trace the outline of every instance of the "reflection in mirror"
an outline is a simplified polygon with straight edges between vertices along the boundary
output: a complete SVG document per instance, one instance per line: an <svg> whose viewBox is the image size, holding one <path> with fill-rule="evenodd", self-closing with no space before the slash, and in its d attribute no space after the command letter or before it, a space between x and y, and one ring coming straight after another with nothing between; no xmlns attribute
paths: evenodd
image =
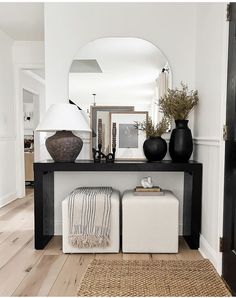
<svg viewBox="0 0 236 298"><path fill-rule="evenodd" d="M97 148L98 142L102 142L102 149L107 153L111 151L113 137L111 134L111 113L132 113L132 120L136 112L141 111L148 114L156 124L161 120L162 115L159 111L158 100L171 86L171 72L168 62L166 58L159 49L149 42L138 38L102 38L91 42L80 49L72 62L69 75L69 98L87 113L90 118L91 125L96 134L92 141L92 146Z"/></svg>

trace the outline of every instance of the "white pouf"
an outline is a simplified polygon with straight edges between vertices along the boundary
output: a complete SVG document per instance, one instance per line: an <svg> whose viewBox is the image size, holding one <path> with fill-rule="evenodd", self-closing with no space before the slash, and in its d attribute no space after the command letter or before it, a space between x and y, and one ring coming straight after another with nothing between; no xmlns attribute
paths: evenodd
<svg viewBox="0 0 236 298"><path fill-rule="evenodd" d="M66 253L118 253L120 248L120 219L119 221L120 215L120 195L118 191L114 190L113 191L111 198L111 224L110 241L110 245L107 247L103 248L99 247L87 248L78 248L71 246L68 240L68 228L69 224L68 217L68 198L64 199L62 203L62 228L63 248L63 252Z"/></svg>
<svg viewBox="0 0 236 298"><path fill-rule="evenodd" d="M172 192L166 190L164 196L145 196L145 194L141 196L135 196L132 190L124 193L122 201L122 226L123 232L122 236L123 248L123 252L144 253L178 253L178 214L179 202Z"/></svg>

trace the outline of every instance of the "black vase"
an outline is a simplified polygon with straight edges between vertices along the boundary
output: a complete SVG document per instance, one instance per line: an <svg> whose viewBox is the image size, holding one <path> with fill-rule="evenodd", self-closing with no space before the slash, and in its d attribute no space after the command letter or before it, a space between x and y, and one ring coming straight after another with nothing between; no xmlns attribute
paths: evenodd
<svg viewBox="0 0 236 298"><path fill-rule="evenodd" d="M176 126L176 128L172 130L169 146L169 152L171 157L173 161L180 162L187 162L191 156L191 155L193 151L193 146L192 135L191 131L188 127L188 120L175 120Z"/></svg>
<svg viewBox="0 0 236 298"><path fill-rule="evenodd" d="M162 160L165 156L167 151L167 144L165 140L163 138L159 137L151 137L147 139L146 139L143 145L143 150L146 157L149 161L158 161Z"/></svg>

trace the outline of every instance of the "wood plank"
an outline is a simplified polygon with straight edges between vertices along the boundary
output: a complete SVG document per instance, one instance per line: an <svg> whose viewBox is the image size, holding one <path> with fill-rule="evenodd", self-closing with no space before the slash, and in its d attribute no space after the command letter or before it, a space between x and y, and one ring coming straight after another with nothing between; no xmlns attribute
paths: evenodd
<svg viewBox="0 0 236 298"><path fill-rule="evenodd" d="M26 197L29 195L33 195L34 193L34 187L32 186L27 186L25 190Z"/></svg>
<svg viewBox="0 0 236 298"><path fill-rule="evenodd" d="M59 255L63 254L62 247L62 236L56 235L58 236L54 236L50 242L48 244L45 250L45 255Z"/></svg>
<svg viewBox="0 0 236 298"><path fill-rule="evenodd" d="M39 261L32 269L16 290L13 294L13 296L48 296L49 292L58 276L65 262L68 257L67 255L44 255Z"/></svg>
<svg viewBox="0 0 236 298"><path fill-rule="evenodd" d="M56 280L49 293L49 296L77 296L77 293L80 286L80 284L88 266L92 260L93 260L94 256L93 254L72 254L74 255L69 255L61 271Z"/></svg>
<svg viewBox="0 0 236 298"><path fill-rule="evenodd" d="M6 225L5 227L5 221L3 224L0 220L0 226L3 225L3 228L1 229L0 236L0 244L5 241L14 234L15 234L16 230L14 229L14 225L9 224L9 229ZM29 218L19 224L18 229L19 231L32 230L33 223L31 222L29 222ZM32 220L33 218L33 216L29 216L31 217Z"/></svg>
<svg viewBox="0 0 236 298"><path fill-rule="evenodd" d="M31 230L26 230L24 231L17 231L15 232L3 242L0 246L0 269L25 246L29 244L29 243L33 238L33 231Z"/></svg>
<svg viewBox="0 0 236 298"><path fill-rule="evenodd" d="M31 199L29 200L28 200L24 203L20 204L20 205L15 207L15 208L9 210L4 214L0 216L0 220L3 221L9 221L13 219L15 218L13 217L19 217L20 213L20 211L24 211L27 209L25 208L31 207L33 210L33 200Z"/></svg>
<svg viewBox="0 0 236 298"><path fill-rule="evenodd" d="M0 215L0 220L3 224L5 221L5 223L13 225L13 223L16 223L15 228L19 225L17 225L21 220L25 219L25 215L32 215L33 217L33 209L34 205L33 204L33 200L31 200L19 206L14 208L15 209L10 210L1 216Z"/></svg>
<svg viewBox="0 0 236 298"><path fill-rule="evenodd" d="M201 254L200 254L198 250L193 250L189 248L183 237L180 237L179 240L179 252L176 256L178 260L202 260L203 258Z"/></svg>
<svg viewBox="0 0 236 298"><path fill-rule="evenodd" d="M26 208L26 209L19 212L10 220L8 220L0 221L0 243L4 242L9 237L16 231L33 230L33 205Z"/></svg>
<svg viewBox="0 0 236 298"><path fill-rule="evenodd" d="M44 251L37 250L33 250L34 242L32 239L26 246L22 249L3 266L0 270L0 296L11 296L22 281L32 269L41 256L43 255Z"/></svg>
<svg viewBox="0 0 236 298"><path fill-rule="evenodd" d="M8 212L21 205L22 205L31 200L33 200L33 193L28 196L23 197L25 198L19 198L8 204L1 208L0 209L0 217L7 213Z"/></svg>

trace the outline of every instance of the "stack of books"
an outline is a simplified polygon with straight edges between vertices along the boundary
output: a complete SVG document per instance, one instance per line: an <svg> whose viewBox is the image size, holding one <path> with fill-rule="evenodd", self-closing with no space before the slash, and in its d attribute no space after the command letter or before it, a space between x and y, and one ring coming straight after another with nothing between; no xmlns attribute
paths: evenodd
<svg viewBox="0 0 236 298"><path fill-rule="evenodd" d="M134 190L134 195L141 196L160 196L164 195L164 191L158 186L154 186L151 188L144 188L141 186L136 186L136 188Z"/></svg>

